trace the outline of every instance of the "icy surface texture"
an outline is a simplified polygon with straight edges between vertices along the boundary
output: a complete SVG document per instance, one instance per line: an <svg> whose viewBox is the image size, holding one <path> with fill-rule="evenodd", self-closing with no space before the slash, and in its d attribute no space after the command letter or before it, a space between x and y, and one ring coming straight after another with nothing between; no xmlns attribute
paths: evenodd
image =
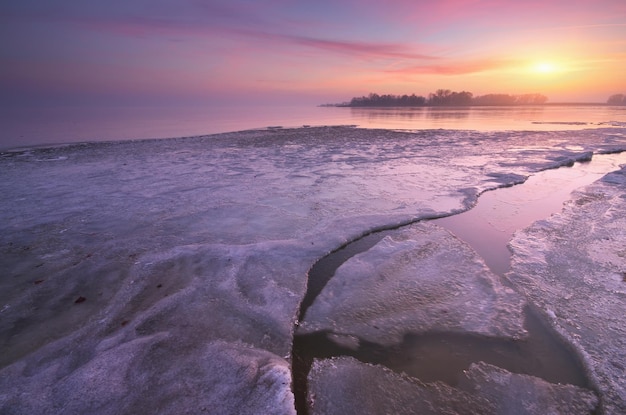
<svg viewBox="0 0 626 415"><path fill-rule="evenodd" d="M446 332L468 333L494 337L522 338L525 334L523 313L524 299L509 288L504 287L469 246L438 226L427 223L420 223L403 229L385 238L369 250L353 257L342 265L307 312L297 333L326 331L339 335L347 335L388 346L400 343L405 333Z"/></svg>
<svg viewBox="0 0 626 415"><path fill-rule="evenodd" d="M66 351L65 356L49 361L23 361L6 368L0 380L0 403L3 413L60 414L155 414L159 413L176 414L257 414L261 413L295 414L293 396L289 388L291 377L287 362L268 352L233 343L217 342L206 344L191 344L168 333L143 336L108 348L100 347L94 356L85 356L81 359ZM72 343L63 345L70 351Z"/></svg>
<svg viewBox="0 0 626 415"><path fill-rule="evenodd" d="M513 254L513 264L509 279L542 311L545 316L566 339L575 345L585 361L600 391L604 414L626 414L626 314L626 196L626 167L607 175L601 180L575 193L562 212L517 233L511 243Z"/></svg>
<svg viewBox="0 0 626 415"><path fill-rule="evenodd" d="M307 271L320 256L372 229L391 226L467 207L482 190L520 181L531 172L582 157L589 151L610 151L626 146L619 129L552 133L428 131L413 133L331 127L289 130L255 131L194 138L75 145L0 154L0 383L0 412L25 413L80 413L135 413L145 406L146 412L185 413L220 402L226 413L266 412L262 409L276 405L276 413L292 413L289 383L285 383L294 322L306 285ZM186 378L178 373L194 369L199 375Z"/></svg>
<svg viewBox="0 0 626 415"><path fill-rule="evenodd" d="M499 368L481 362L473 365L465 373L456 388L440 382L426 384L382 367L363 363L349 357L315 360L309 376L309 400L312 414L434 414L534 415L559 414L584 415L593 413L598 401L593 392L570 385L555 385L531 376L514 374Z"/></svg>
<svg viewBox="0 0 626 415"><path fill-rule="evenodd" d="M552 384L538 378L526 375L511 373L505 370L485 363L481 362L471 365L459 383L459 388L469 393L473 396L484 398L493 406L493 414L520 414L535 415L550 414L554 415L567 414L592 414L597 407L598 399L592 391L571 385Z"/></svg>
<svg viewBox="0 0 626 415"><path fill-rule="evenodd" d="M447 414L493 414L492 407L487 400L478 398L440 382L425 384L413 378L395 373L385 367L362 363L350 357L341 357L314 361L309 377L309 388L308 397L311 415L368 414L392 414L405 415L422 414L426 415Z"/></svg>

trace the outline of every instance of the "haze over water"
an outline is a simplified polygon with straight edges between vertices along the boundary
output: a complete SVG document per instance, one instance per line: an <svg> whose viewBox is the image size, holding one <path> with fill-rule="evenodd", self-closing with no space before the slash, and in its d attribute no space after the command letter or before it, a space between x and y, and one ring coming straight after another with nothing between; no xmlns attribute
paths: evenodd
<svg viewBox="0 0 626 415"><path fill-rule="evenodd" d="M626 107L613 107L601 105L558 105L518 107L355 108L322 107L307 105L294 106L193 107L169 108L54 108L29 110L4 108L0 115L3 128L0 132L0 149L76 142L178 137L193 136L276 126L293 127L328 125L354 125L364 128L413 129L464 129L484 131L501 130L525 130L542 131L602 127L617 123L626 123Z"/></svg>

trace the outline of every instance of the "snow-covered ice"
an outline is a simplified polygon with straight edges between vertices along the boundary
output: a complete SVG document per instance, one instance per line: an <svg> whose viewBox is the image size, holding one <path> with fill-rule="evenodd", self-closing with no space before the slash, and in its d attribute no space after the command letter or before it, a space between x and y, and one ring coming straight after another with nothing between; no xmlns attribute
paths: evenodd
<svg viewBox="0 0 626 415"><path fill-rule="evenodd" d="M485 398L493 407L493 413L500 414L584 414L593 413L598 403L598 398L592 391L572 385L552 384L531 376L519 374L514 374L502 369L485 363L480 362L471 364L459 383L459 389L469 393L473 396Z"/></svg>
<svg viewBox="0 0 626 415"><path fill-rule="evenodd" d="M472 364L460 381L457 389L440 382L423 383L413 378L392 372L384 367L361 363L353 358L342 357L315 361L309 376L309 390L308 397L311 407L311 414L429 414L467 415L476 414L511 414L528 415L551 414L590 414L596 406L597 398L592 392L575 386L551 384L531 376L514 374L484 363Z"/></svg>
<svg viewBox="0 0 626 415"><path fill-rule="evenodd" d="M510 279L545 315L564 338L574 346L586 362L592 378L601 392L603 412L613 414L626 413L626 319L626 300L626 167L607 175L602 179L576 192L560 214L554 215L516 234L510 245L513 251L513 260Z"/></svg>
<svg viewBox="0 0 626 415"><path fill-rule="evenodd" d="M350 336L383 345L390 346L401 342L406 333L421 334L435 331L517 339L525 337L523 309L525 305L524 299L510 288L506 288L469 246L438 226L427 223L419 223L387 236L372 248L351 258L338 268L335 274L308 310L297 331L302 334L325 331L342 336Z"/></svg>
<svg viewBox="0 0 626 415"><path fill-rule="evenodd" d="M327 415L340 414L397 414L401 415L422 414L430 415L441 414L474 414L485 413L491 407L486 400L471 395L440 382L426 384L407 376L395 373L385 367L362 363L350 357L315 360L309 376L309 388L308 399L310 403L312 415L323 414Z"/></svg>
<svg viewBox="0 0 626 415"><path fill-rule="evenodd" d="M620 128L561 132L504 132L436 131L404 132L333 127L243 132L181 139L82 144L1 153L0 158L0 347L0 412L25 413L214 413L216 408L231 413L294 413L289 370L292 339L299 306L306 289L307 273L316 260L341 245L368 232L465 209L486 189L512 184L535 171L587 157L588 153L626 150L626 140ZM623 305L618 281L603 281L609 300ZM625 209L616 205L611 216L600 215L595 223L607 223ZM624 367L616 355L613 374L624 377ZM623 321L611 314L606 320L623 331ZM624 241L624 236L613 230L615 241ZM609 343L616 337L600 332ZM599 385L608 388L618 377ZM606 311L599 305L592 314ZM625 271L611 268L613 274Z"/></svg>

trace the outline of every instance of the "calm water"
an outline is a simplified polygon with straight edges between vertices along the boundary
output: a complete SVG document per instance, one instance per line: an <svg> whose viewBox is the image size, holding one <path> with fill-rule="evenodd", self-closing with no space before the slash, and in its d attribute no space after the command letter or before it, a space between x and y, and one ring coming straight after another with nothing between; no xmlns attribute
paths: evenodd
<svg viewBox="0 0 626 415"><path fill-rule="evenodd" d="M0 108L0 149L47 144L128 139L181 137L277 126L290 127L329 125L357 125L363 128L412 129L433 129L512 130L554 130L592 128L608 123L626 123L626 107L619 107L580 105L565 105L561 106L444 108L350 108L299 106L176 108L105 108L99 109L75 108L36 109L32 110Z"/></svg>
<svg viewBox="0 0 626 415"><path fill-rule="evenodd" d="M570 199L572 191L590 184L612 171L620 169L620 165L626 164L626 152L616 154L594 155L591 162L577 163L573 166L543 171L530 176L526 182L522 184L483 193L473 208L460 214L434 220L433 222L449 230L463 240L469 243L476 252L482 256L486 263L495 274L504 275L510 268L511 254L507 246L515 231L526 228L536 221L547 218L563 209L563 203Z"/></svg>

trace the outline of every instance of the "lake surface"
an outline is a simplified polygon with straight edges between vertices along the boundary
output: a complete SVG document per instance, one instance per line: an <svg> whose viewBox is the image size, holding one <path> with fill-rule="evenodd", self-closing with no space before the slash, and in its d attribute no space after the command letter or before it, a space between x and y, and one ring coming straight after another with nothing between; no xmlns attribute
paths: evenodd
<svg viewBox="0 0 626 415"><path fill-rule="evenodd" d="M626 126L626 107L615 107L600 105L549 105L545 106L501 107L392 108L365 108L298 106L267 106L167 108L108 108L0 109L0 149L28 146L89 141L100 141L193 136L276 126L291 127L330 125L356 125L362 128L412 129L461 129L485 131L502 130L527 130L542 131L591 128L617 124Z"/></svg>

